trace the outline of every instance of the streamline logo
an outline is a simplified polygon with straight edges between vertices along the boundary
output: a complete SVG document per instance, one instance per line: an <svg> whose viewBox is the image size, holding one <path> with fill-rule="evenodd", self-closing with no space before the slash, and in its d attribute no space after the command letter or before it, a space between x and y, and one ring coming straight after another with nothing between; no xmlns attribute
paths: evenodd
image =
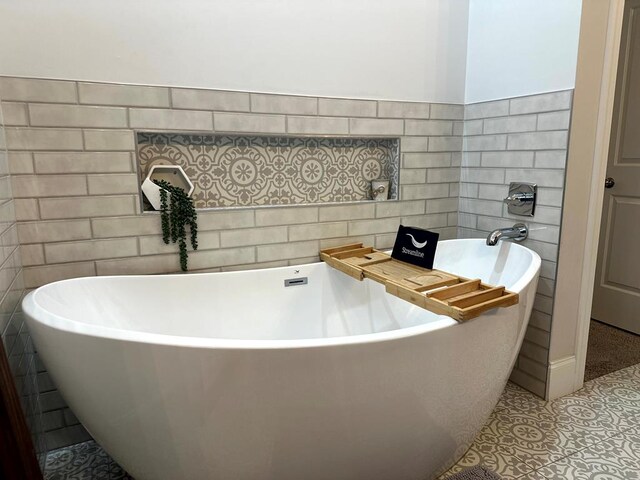
<svg viewBox="0 0 640 480"><path fill-rule="evenodd" d="M416 240L414 236L410 232L405 234L410 237L412 245L417 249L415 250L408 249L403 246L402 249L402 253L405 254L421 258L424 258L424 253L417 250L424 248L427 244L427 240L421 243Z"/></svg>
<svg viewBox="0 0 640 480"><path fill-rule="evenodd" d="M423 268L432 269L438 240L439 236L438 233L419 228L400 225L391 257Z"/></svg>
<svg viewBox="0 0 640 480"><path fill-rule="evenodd" d="M427 244L427 241L425 241L421 243L417 242L417 241L414 236L410 233L406 233L406 235L410 237L412 243L415 248L420 249L424 248Z"/></svg>

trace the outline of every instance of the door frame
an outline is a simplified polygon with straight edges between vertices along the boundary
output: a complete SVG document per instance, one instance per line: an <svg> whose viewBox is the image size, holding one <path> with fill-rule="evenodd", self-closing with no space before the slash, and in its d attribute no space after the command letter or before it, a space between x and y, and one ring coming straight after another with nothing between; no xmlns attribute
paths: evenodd
<svg viewBox="0 0 640 480"><path fill-rule="evenodd" d="M547 399L551 400L580 389L583 385L600 228L604 195L604 188L612 121L625 0L583 0L579 47L568 157L555 298L552 321L547 382Z"/></svg>

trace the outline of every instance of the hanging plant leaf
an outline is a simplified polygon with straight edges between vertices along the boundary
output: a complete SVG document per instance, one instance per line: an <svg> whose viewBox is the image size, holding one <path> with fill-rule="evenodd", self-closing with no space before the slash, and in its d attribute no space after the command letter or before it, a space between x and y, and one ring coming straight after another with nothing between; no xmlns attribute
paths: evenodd
<svg viewBox="0 0 640 480"><path fill-rule="evenodd" d="M182 271L187 271L188 267L187 238L187 225L190 232L190 242L193 250L197 250L198 245L197 238L198 231L197 226L197 213L192 198L181 188L172 185L166 181L162 180L153 180L160 188L161 214L161 223L163 240L165 244L174 243L178 243L180 259L180 264Z"/></svg>

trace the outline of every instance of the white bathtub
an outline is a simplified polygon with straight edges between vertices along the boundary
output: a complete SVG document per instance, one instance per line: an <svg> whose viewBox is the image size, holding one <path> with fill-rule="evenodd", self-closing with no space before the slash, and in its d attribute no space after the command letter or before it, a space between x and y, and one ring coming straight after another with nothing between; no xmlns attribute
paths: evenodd
<svg viewBox="0 0 640 480"><path fill-rule="evenodd" d="M539 255L519 245L502 241L497 247L486 247L483 240L453 240L440 242L435 267L502 286L521 294L519 305L490 312L463 324L421 309L385 293L382 285L368 280L359 282L321 263L243 272L162 276L91 277L62 281L41 287L24 298L24 310L39 353L62 394L89 432L136 480L367 479L425 479L445 469L464 453L496 404L516 358L532 308L540 264ZM308 284L284 288L285 278L308 277Z"/></svg>

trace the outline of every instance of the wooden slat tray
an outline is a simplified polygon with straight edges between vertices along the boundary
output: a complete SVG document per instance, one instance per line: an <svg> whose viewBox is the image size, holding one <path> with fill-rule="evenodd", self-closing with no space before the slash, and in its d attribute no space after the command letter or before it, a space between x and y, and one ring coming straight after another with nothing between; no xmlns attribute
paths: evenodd
<svg viewBox="0 0 640 480"><path fill-rule="evenodd" d="M519 300L518 294L506 290L504 286L493 286L482 283L479 279L470 279L438 270L425 269L391 258L388 254L359 243L321 250L320 258L331 266L360 281L367 277L384 285L388 293L435 313L449 316L459 321L465 321L476 317L486 311L499 307L507 307L517 304Z"/></svg>

